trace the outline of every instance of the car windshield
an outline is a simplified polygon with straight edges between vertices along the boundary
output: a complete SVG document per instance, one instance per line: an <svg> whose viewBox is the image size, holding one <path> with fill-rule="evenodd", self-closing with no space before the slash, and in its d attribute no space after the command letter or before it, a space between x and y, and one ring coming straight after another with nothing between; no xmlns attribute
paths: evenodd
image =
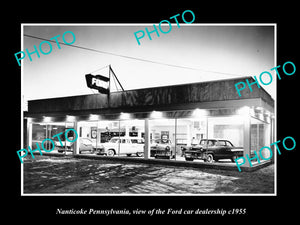
<svg viewBox="0 0 300 225"><path fill-rule="evenodd" d="M230 141L226 141L227 145L228 146L233 147L233 145Z"/></svg>
<svg viewBox="0 0 300 225"><path fill-rule="evenodd" d="M170 140L166 139L156 139L156 141L155 139L153 143L160 144L169 144L170 142Z"/></svg>
<svg viewBox="0 0 300 225"><path fill-rule="evenodd" d="M92 143L92 141L88 139L84 138L82 139L81 140L82 144L86 144L87 145Z"/></svg>

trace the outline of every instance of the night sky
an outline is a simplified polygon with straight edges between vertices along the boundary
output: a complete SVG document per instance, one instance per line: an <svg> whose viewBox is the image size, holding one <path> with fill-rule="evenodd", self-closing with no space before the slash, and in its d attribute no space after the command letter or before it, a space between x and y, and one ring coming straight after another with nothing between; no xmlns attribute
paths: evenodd
<svg viewBox="0 0 300 225"><path fill-rule="evenodd" d="M268 71L275 66L275 44L274 25L250 25L238 24L234 25L192 24L186 24L182 22L179 29L176 23L172 24L172 30L166 34L161 33L159 38L155 33L151 33L152 41L145 35L139 46L133 33L146 28L153 31L153 24L100 24L96 26L92 24L62 24L23 24L23 34L49 39L60 34L58 41L63 42L61 37L65 31L71 31L75 34L76 39L73 45L130 57L162 63L158 64L81 49L70 46L62 45L59 50L56 43L52 43L52 52L47 55L40 54L40 58L33 54L31 63L27 55L22 61L23 93L25 100L70 96L88 94L93 94L93 91L86 86L85 75L92 72L108 76L108 67L110 63L125 90L205 81L223 79L228 79L245 76L257 76L264 71ZM39 46L42 40L29 37L23 37L23 52L27 47L29 52L34 51L33 45ZM261 86L270 93L275 100L276 84L274 80L269 86ZM68 33L65 37L68 42L72 41L72 36ZM48 52L47 44L43 44L43 51ZM165 26L164 31L169 29Z"/></svg>

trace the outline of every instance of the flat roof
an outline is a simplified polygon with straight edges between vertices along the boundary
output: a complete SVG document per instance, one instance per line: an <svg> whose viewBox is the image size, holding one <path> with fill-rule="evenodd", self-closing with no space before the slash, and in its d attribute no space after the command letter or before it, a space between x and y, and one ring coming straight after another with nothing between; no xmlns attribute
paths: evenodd
<svg viewBox="0 0 300 225"><path fill-rule="evenodd" d="M66 114L103 113L132 112L138 112L156 110L167 110L190 109L197 107L202 108L235 107L239 107L244 105L253 106L267 107L269 111L274 111L274 101L270 95L263 88L259 88L255 85L251 85L252 93L248 87L241 91L241 96L239 96L234 85L239 82L246 82L246 78L251 83L255 81L251 76L239 78L204 82L165 86L114 92L110 93L110 98L108 102L108 95L102 94L95 94L53 98L28 101L28 112L24 113L28 116L32 116L40 114L53 114L62 115Z"/></svg>

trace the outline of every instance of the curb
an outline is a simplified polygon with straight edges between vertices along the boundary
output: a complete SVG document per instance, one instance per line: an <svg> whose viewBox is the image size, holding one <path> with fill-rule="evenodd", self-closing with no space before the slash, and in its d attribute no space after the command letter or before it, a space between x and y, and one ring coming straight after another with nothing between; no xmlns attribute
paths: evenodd
<svg viewBox="0 0 300 225"><path fill-rule="evenodd" d="M166 159L147 159L141 158L125 157L113 156L113 157L97 155L67 155L60 153L43 153L43 156L66 157L70 157L86 159L101 160L111 161L126 162L138 163L158 165L163 165L177 167L202 168L208 169L225 170L234 171L238 171L238 170L235 164L231 165L221 165L218 163L191 162L185 161L174 161ZM252 167L241 167L242 169L241 173L242 172L250 172L255 171L271 164L273 163L270 161L265 161L267 162L262 162ZM33 155L40 155L37 153Z"/></svg>

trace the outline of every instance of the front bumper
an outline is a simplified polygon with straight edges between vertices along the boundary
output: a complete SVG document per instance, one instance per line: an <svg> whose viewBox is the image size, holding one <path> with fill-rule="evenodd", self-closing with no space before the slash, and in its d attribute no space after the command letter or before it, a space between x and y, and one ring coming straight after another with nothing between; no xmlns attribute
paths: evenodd
<svg viewBox="0 0 300 225"><path fill-rule="evenodd" d="M151 149L150 152L150 156L153 157L170 157L171 155L171 151L168 151L164 149L165 150L155 149Z"/></svg>
<svg viewBox="0 0 300 225"><path fill-rule="evenodd" d="M94 152L98 155L106 155L105 149L103 148L96 148L98 149L94 148Z"/></svg>
<svg viewBox="0 0 300 225"><path fill-rule="evenodd" d="M198 159L202 159L203 157L203 153L201 152L187 151L185 153L185 158Z"/></svg>

